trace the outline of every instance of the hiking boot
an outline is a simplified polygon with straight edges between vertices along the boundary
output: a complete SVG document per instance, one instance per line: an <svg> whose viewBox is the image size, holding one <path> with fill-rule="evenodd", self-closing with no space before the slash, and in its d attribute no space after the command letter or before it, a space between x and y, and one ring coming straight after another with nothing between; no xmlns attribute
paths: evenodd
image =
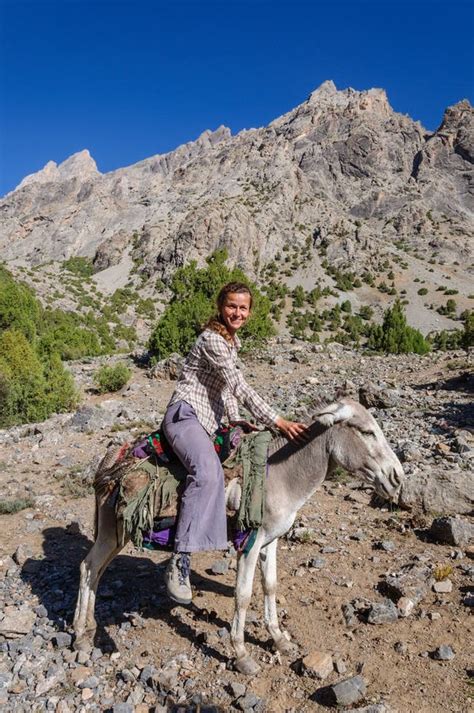
<svg viewBox="0 0 474 713"><path fill-rule="evenodd" d="M185 605L190 604L192 600L192 594L189 575L190 571L190 555L187 553L174 553L168 565L165 576L165 580L169 597L177 603Z"/></svg>

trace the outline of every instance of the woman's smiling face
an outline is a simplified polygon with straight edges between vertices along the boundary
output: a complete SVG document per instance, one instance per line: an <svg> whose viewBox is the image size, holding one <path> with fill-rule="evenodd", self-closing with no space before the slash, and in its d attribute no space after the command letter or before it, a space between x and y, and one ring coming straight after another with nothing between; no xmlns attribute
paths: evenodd
<svg viewBox="0 0 474 713"><path fill-rule="evenodd" d="M250 305L251 299L249 293L228 293L226 296L224 305L221 309L221 317L229 332L232 336L241 327L246 323L250 315Z"/></svg>

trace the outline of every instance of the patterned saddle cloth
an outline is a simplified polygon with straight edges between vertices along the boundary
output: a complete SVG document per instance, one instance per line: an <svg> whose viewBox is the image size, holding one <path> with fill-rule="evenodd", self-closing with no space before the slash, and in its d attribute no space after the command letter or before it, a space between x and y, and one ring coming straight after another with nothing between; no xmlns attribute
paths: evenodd
<svg viewBox="0 0 474 713"><path fill-rule="evenodd" d="M106 497L123 521L123 539L131 538L136 545L154 548L172 546L174 537L174 525L179 509L180 498L184 489L187 473L161 431L156 431L134 443L109 447L96 473L94 487L98 498ZM238 548L249 539L241 533L247 533L259 526L263 515L266 460L271 435L269 431L259 431L246 434L241 426L232 424L220 428L214 439L214 447L222 463L226 482L239 477L241 496L238 511L228 512L232 519L232 535Z"/></svg>

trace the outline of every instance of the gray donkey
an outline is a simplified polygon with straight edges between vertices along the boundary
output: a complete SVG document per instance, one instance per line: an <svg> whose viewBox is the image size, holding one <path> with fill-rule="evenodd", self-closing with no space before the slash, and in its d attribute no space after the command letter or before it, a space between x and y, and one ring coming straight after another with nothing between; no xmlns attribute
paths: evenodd
<svg viewBox="0 0 474 713"><path fill-rule="evenodd" d="M276 600L277 575L276 558L278 538L290 529L299 510L334 467L339 466L373 486L378 494L385 499L395 500L404 476L402 467L372 415L358 402L345 398L336 402L319 405L309 430L309 441L296 445L280 438L273 442L269 453L264 518L249 554L239 557L235 595L235 610L231 632L231 639L235 654L235 666L242 674L255 675L260 668L247 652L244 641L245 618L251 597L256 563L260 560L264 594L265 623L278 652L291 655L297 651L287 633L280 628L277 615ZM73 626L76 634L75 647L80 648L90 645L96 629L94 614L96 593L99 580L108 565L122 548L122 524L114 508L107 505L106 498L96 497L97 519L97 536L94 544L81 566L80 586Z"/></svg>

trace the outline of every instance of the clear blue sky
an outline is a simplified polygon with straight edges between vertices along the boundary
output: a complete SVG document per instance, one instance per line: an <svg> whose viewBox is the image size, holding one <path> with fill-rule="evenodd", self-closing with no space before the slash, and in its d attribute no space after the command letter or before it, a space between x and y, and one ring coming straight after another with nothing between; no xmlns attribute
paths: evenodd
<svg viewBox="0 0 474 713"><path fill-rule="evenodd" d="M421 121L426 128L435 129L440 123L446 106L473 95L473 2L469 0L337 0L187 0L0 0L0 131L0 195L14 188L24 176L41 168L49 159L59 163L75 152L88 147L102 173L172 149L198 136L203 130L225 124L233 131L265 124L305 100L309 93L327 79L332 79L339 89L384 87L394 109Z"/></svg>

